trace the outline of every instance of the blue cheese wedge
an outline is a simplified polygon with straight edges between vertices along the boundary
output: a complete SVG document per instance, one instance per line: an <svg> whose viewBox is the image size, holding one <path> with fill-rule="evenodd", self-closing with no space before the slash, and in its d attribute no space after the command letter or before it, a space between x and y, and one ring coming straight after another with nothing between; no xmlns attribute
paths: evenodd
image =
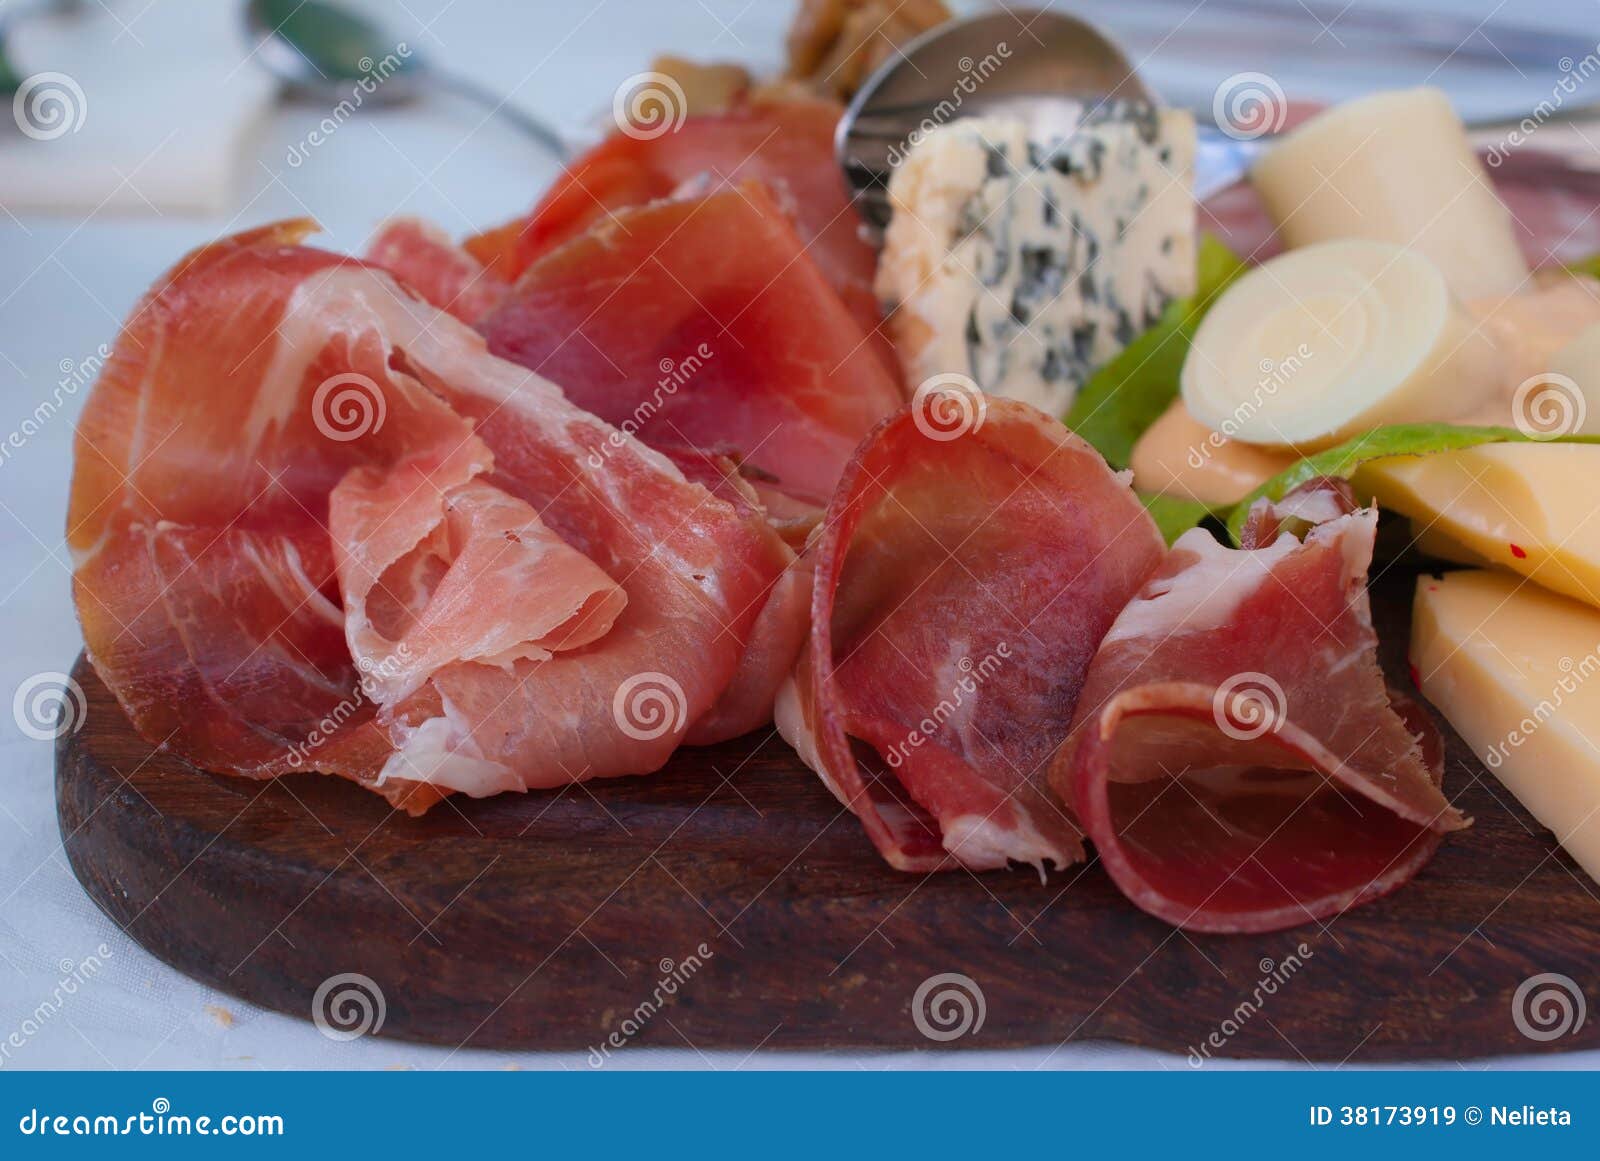
<svg viewBox="0 0 1600 1161"><path fill-rule="evenodd" d="M889 187L892 215L875 283L909 382L916 384L936 374L966 374L987 392L1021 399L1057 416L1064 415L1084 380L1159 319L1172 299L1193 293L1195 276L1194 207L1191 191L1196 131L1190 113L1116 102L1052 130L1017 119L965 119L938 128L917 144L892 176Z"/></svg>

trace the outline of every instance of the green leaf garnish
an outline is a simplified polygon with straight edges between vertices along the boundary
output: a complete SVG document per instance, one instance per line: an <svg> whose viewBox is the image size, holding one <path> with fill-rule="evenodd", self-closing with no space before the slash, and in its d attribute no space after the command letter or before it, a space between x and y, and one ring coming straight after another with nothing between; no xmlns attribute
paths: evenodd
<svg viewBox="0 0 1600 1161"><path fill-rule="evenodd" d="M1207 505L1185 498L1155 494L1139 494L1139 498L1156 524L1166 543L1170 545L1180 536L1214 513Z"/></svg>
<svg viewBox="0 0 1600 1161"><path fill-rule="evenodd" d="M1197 291L1193 297L1170 303L1160 322L1138 337L1083 384L1064 423L1096 448L1115 469L1127 468L1136 439L1169 407L1178 394L1180 372L1196 328L1217 295L1246 269L1245 261L1208 233L1200 238L1197 250Z"/></svg>

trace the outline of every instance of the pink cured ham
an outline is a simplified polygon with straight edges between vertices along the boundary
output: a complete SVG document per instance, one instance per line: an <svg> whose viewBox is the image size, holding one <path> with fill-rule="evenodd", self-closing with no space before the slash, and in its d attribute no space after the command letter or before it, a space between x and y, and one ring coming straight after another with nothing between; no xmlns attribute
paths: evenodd
<svg viewBox="0 0 1600 1161"><path fill-rule="evenodd" d="M760 613L794 555L764 520L713 495L664 458L571 404L547 381L487 354L475 332L410 296L377 268L298 245L311 227L303 222L264 228L201 248L161 279L131 317L79 423L69 523L76 601L91 659L140 732L205 767L264 778L304 768L349 776L415 813L453 791L476 795L654 770L719 701L742 660Z"/></svg>
<svg viewBox="0 0 1600 1161"><path fill-rule="evenodd" d="M557 381L575 402L653 446L692 446L706 451L734 453L785 496L818 507L825 504L856 446L874 425L905 402L897 379L886 370L867 334L838 298L789 221L763 186L752 184L707 195L619 209L529 265L501 304L479 324L493 352Z"/></svg>
<svg viewBox="0 0 1600 1161"><path fill-rule="evenodd" d="M476 323L498 305L508 289L508 283L456 244L440 228L417 219L403 218L385 222L367 247L366 260L389 271L426 300L470 325Z"/></svg>
<svg viewBox="0 0 1600 1161"><path fill-rule="evenodd" d="M814 552L816 568L810 644L778 704L778 728L842 803L858 815L882 856L898 870L991 869L1014 862L1063 866L1082 857L1079 830L1044 785L1049 760L1067 732L1081 683L1102 636L1165 554L1161 537L1137 498L1091 447L1043 414L1019 402L951 393L927 394L881 425L861 447L830 506Z"/></svg>
<svg viewBox="0 0 1600 1161"><path fill-rule="evenodd" d="M1442 834L1467 824L1441 792L1442 746L1427 718L1408 700L1391 700L1378 664L1365 584L1378 514L1373 509L1353 510L1343 489L1316 486L1253 513L1250 548L1234 550L1197 528L1178 539L1164 564L1109 630L1085 681L1073 733L1052 767L1051 785L1069 802L1116 884L1141 908L1181 928L1218 932L1266 931L1319 920L1387 892L1411 878L1436 849ZM1279 527L1319 520L1300 540Z"/></svg>

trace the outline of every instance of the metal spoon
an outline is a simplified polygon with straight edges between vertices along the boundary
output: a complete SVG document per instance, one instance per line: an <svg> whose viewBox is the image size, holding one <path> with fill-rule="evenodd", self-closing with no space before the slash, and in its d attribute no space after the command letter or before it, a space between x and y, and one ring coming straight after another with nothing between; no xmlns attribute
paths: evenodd
<svg viewBox="0 0 1600 1161"><path fill-rule="evenodd" d="M400 42L363 16L325 0L250 0L246 7L246 26L261 63L284 83L291 95L332 103L348 98L353 85L371 81L370 89L363 88L363 102L392 104L410 100L430 87L467 98L489 109L564 161L570 152L555 128L527 114L471 78L436 69L413 50L400 54Z"/></svg>
<svg viewBox="0 0 1600 1161"><path fill-rule="evenodd" d="M845 111L835 135L835 155L868 221L885 227L890 213L885 186L891 169L916 136L934 125L971 115L1017 115L1029 120L1070 116L1078 109L1112 99L1155 104L1156 100L1119 48L1095 28L1074 16L1016 10L941 24L909 42L863 84Z"/></svg>

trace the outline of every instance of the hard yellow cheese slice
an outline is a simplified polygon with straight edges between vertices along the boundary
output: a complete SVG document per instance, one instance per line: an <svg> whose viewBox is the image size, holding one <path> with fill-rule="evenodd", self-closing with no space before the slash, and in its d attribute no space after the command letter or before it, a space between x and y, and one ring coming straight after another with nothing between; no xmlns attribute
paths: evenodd
<svg viewBox="0 0 1600 1161"><path fill-rule="evenodd" d="M1600 601L1600 445L1541 443L1508 443L1418 457L1391 457L1366 463L1355 476L1357 491L1375 496L1380 506L1407 515L1427 537L1443 538L1481 559L1530 577L1543 586L1597 606Z"/></svg>
<svg viewBox="0 0 1600 1161"><path fill-rule="evenodd" d="M1415 602L1410 655L1423 695L1438 708L1496 776L1591 876L1600 881L1600 610L1546 592L1514 576L1498 572L1462 571L1419 579Z"/></svg>

